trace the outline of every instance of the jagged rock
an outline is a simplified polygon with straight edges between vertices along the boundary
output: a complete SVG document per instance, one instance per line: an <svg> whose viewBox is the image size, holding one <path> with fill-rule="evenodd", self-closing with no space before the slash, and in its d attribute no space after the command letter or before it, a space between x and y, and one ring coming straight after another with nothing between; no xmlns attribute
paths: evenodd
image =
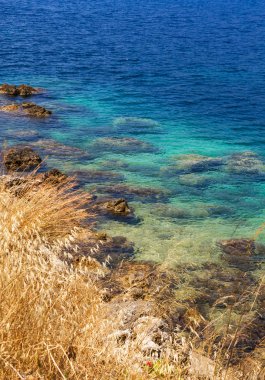
<svg viewBox="0 0 265 380"><path fill-rule="evenodd" d="M3 159L3 161L5 166L8 171L25 171L33 169L37 167L42 161L42 160L38 153L28 147L13 147L4 152Z"/></svg>
<svg viewBox="0 0 265 380"><path fill-rule="evenodd" d="M32 117L41 118L49 116L53 113L52 112L43 107L30 102L30 103L25 102L23 103L16 103L5 105L0 107L0 111L5 112L11 113L15 113L19 115L26 115Z"/></svg>
<svg viewBox="0 0 265 380"><path fill-rule="evenodd" d="M39 93L39 90L33 87L24 84L18 85L20 86L7 84L5 83L0 86L0 94L3 94L15 96L21 96L26 97Z"/></svg>

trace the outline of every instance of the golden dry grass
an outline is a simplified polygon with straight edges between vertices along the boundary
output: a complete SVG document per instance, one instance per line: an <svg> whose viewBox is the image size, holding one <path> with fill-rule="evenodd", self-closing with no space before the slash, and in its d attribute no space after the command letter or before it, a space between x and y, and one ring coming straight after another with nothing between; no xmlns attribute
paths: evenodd
<svg viewBox="0 0 265 380"><path fill-rule="evenodd" d="M113 364L113 358L106 354L105 334L108 329L108 320L100 320L100 311L101 297L89 269L75 269L57 258L77 248L76 244L80 227L87 215L83 207L85 199L83 194L71 190L72 185L68 183L60 187L48 185L36 186L29 180L23 197L14 196L14 191L7 190L2 182L0 192L0 379L11 379L89 379L100 378L111 369L110 379L117 377L115 365L108 366L108 360Z"/></svg>
<svg viewBox="0 0 265 380"><path fill-rule="evenodd" d="M0 380L66 380L86 380L124 379L129 380L162 379L188 380L186 362L182 365L166 356L156 361L151 370L146 364L146 357L142 354L137 340L129 341L127 345L121 345L114 335L121 328L121 322L115 313L102 300L102 293L97 280L107 270L94 260L84 259L87 265L71 265L71 256L78 252L80 239L88 236L84 231L88 215L84 207L88 196L75 190L73 184L66 180L62 186L46 183L36 185L34 177L29 176L23 185L8 188L3 179L0 185ZM175 351L182 350L183 346L171 343Z"/></svg>

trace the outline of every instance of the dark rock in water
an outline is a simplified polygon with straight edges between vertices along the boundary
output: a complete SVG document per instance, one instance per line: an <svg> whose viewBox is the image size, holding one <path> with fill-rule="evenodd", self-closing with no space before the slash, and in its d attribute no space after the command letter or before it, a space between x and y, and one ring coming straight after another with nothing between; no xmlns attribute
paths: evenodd
<svg viewBox="0 0 265 380"><path fill-rule="evenodd" d="M143 187L136 187L124 184L118 184L111 186L104 186L98 187L94 190L102 194L110 194L116 197L120 196L121 197L126 197L126 199L133 200L138 199L142 201L151 202L159 202L168 200L171 193L163 189Z"/></svg>
<svg viewBox="0 0 265 380"><path fill-rule="evenodd" d="M124 199L120 198L118 199L110 200L96 203L93 209L116 215L126 216L131 215L133 214L133 210L129 207L128 202Z"/></svg>
<svg viewBox="0 0 265 380"><path fill-rule="evenodd" d="M53 113L49 110L45 109L45 108L35 104L36 103L22 103L22 108L25 113L30 116L39 118L46 117L52 114Z"/></svg>
<svg viewBox="0 0 265 380"><path fill-rule="evenodd" d="M57 184L61 183L66 180L67 176L63 173L57 169L53 169L47 172L42 175L44 181L49 183L57 185Z"/></svg>
<svg viewBox="0 0 265 380"><path fill-rule="evenodd" d="M19 104L20 103L15 103L3 106L0 107L0 111L4 112L13 113L30 116L30 117L43 118L51 115L52 113L51 111L34 103L27 103L26 102Z"/></svg>
<svg viewBox="0 0 265 380"><path fill-rule="evenodd" d="M30 86L24 84L17 86L18 85L2 84L0 87L0 94L4 94L14 96L21 96L26 97L39 93L39 90Z"/></svg>
<svg viewBox="0 0 265 380"><path fill-rule="evenodd" d="M255 244L254 240L248 239L232 239L228 240L223 240L218 242L218 246L220 247L223 254L223 258L230 264L242 270L248 271L254 269L255 265L254 261L252 259L255 254Z"/></svg>
<svg viewBox="0 0 265 380"><path fill-rule="evenodd" d="M230 156L227 161L226 165L226 169L229 173L238 174L265 174L265 165L264 163L255 152L248 151L247 152L237 153Z"/></svg>
<svg viewBox="0 0 265 380"><path fill-rule="evenodd" d="M38 153L37 153L32 149L28 147L13 147L4 152L3 161L5 166L8 171L25 171L33 169L37 167L42 161L42 160Z"/></svg>
<svg viewBox="0 0 265 380"><path fill-rule="evenodd" d="M97 139L93 145L95 148L107 151L114 151L118 153L153 153L158 151L158 149L151 144L134 138L122 138L112 137L108 137L106 138L101 138Z"/></svg>
<svg viewBox="0 0 265 380"><path fill-rule="evenodd" d="M105 263L109 265L107 266L113 267L117 266L123 260L131 258L134 254L134 243L129 241L123 236L119 236L111 237L104 233L96 233L96 232L89 236L87 241L83 241L80 246L81 247L81 251L85 256L88 255L97 260L101 263ZM95 246L99 247L95 250Z"/></svg>

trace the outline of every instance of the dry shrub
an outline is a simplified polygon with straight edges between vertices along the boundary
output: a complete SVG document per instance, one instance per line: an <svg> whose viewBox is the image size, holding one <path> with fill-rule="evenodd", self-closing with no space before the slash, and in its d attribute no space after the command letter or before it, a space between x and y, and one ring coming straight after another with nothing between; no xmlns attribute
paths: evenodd
<svg viewBox="0 0 265 380"><path fill-rule="evenodd" d="M115 323L101 315L101 295L95 283L96 273L102 269L94 265L81 268L75 268L59 258L71 251L78 250L79 231L87 216L84 207L85 197L82 193L72 190L72 185L67 182L61 186L54 186L47 184L36 186L33 179L28 178L22 197L15 195L14 189L7 189L3 181L0 190L0 379L6 380L19 379L88 379L119 378L124 370L123 365L115 365L114 348L109 345L106 336L115 327Z"/></svg>

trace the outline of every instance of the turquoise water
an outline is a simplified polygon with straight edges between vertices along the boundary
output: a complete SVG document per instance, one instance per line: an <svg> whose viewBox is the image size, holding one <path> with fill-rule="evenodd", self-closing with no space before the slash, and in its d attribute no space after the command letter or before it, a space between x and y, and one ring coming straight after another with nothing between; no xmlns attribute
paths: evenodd
<svg viewBox="0 0 265 380"><path fill-rule="evenodd" d="M259 1L232 1L227 4L220 1L147 1L73 1L69 4L53 1L0 1L2 16L1 21L0 82L26 83L46 89L43 94L31 99L53 111L53 116L45 121L0 114L0 140L8 144L25 143L47 148L51 141L82 149L86 154L76 155L68 151L63 154L49 151L45 160L48 167L57 167L69 173L81 170L84 187L98 196L125 197L135 209L138 223L108 219L102 221L100 227L112 235L123 235L134 241L138 257L168 264L198 264L219 261L219 252L216 246L216 240L234 237L252 237L256 229L265 221L265 156L264 149L265 91L264 87L265 69L265 32L263 3ZM11 101L2 95L0 102L5 104ZM46 156L45 148L40 151Z"/></svg>

